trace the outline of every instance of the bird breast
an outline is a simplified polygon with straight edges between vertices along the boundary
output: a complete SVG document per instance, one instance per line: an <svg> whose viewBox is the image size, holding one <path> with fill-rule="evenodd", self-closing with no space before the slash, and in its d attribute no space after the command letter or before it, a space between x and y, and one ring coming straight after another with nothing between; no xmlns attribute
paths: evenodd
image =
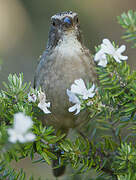
<svg viewBox="0 0 136 180"><path fill-rule="evenodd" d="M71 105L69 102L68 97L66 93L66 89L70 89L71 84L73 84L75 80L81 78L87 82L88 81L92 80L93 74L93 68L90 63L91 63L91 59L90 56L85 53L83 48L81 44L76 38L71 35L72 36L66 37L64 37L62 41L61 39L57 46L50 55L45 58L44 65L40 66L39 64L40 69L39 67L38 71L40 72L39 79L37 77L37 82L42 88L45 92L47 96L47 99L51 102L52 106L51 110L53 115L50 120L51 124L55 125L55 124L60 127L66 128L66 129L74 126L74 122L76 118L80 119L80 115L76 116L72 115L68 110L68 109Z"/></svg>

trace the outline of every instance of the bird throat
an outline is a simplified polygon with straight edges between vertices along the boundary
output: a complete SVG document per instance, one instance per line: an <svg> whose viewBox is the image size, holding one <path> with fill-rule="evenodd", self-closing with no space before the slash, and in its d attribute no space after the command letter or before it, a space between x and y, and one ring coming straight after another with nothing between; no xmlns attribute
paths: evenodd
<svg viewBox="0 0 136 180"><path fill-rule="evenodd" d="M66 55L70 56L72 52L73 53L78 53L80 50L81 52L82 46L81 42L77 39L77 38L74 33L67 33L69 34L64 34L60 40L58 42L57 47L56 45L55 50L59 51L61 54L66 56Z"/></svg>

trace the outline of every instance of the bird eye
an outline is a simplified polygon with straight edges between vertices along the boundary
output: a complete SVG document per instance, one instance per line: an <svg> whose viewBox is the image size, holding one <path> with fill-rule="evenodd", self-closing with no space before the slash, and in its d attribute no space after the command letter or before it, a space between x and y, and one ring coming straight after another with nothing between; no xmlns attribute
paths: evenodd
<svg viewBox="0 0 136 180"><path fill-rule="evenodd" d="M56 26L56 24L54 20L52 23L53 26Z"/></svg>

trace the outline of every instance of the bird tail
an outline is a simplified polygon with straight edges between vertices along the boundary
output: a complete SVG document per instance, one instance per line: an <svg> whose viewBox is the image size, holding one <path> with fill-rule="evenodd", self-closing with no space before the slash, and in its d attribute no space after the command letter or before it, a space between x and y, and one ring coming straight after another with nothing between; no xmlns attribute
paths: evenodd
<svg viewBox="0 0 136 180"><path fill-rule="evenodd" d="M53 175L56 177L58 177L64 174L66 167L65 165L61 165L61 151L57 152L57 159L52 161Z"/></svg>

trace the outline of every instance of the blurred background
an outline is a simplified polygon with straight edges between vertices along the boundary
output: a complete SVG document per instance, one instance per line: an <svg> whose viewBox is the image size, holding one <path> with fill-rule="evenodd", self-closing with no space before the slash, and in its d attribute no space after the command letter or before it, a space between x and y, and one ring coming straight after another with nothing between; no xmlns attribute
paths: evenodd
<svg viewBox="0 0 136 180"><path fill-rule="evenodd" d="M117 22L116 16L118 16L125 11L126 12L130 9L135 10L136 6L136 0L67 0L69 1L61 0L0 0L0 57L3 63L1 68L0 75L0 85L2 88L2 81L7 81L8 73L16 73L23 72L25 81L31 81L33 82L34 72L37 64L37 60L42 53L45 49L48 36L48 31L50 24L50 17L58 12L65 11L69 10L76 11L79 15L80 22L84 37L84 42L87 47L94 53L94 47L100 44L103 38L108 38L112 41L114 40L117 45L126 44L121 38L123 31L120 26ZM41 175L44 180L48 179L53 180L50 169L44 164L40 165L36 164L34 165L29 161L23 160L19 164L15 165L19 168L23 166L29 175L33 172L36 178ZM126 50L125 54L130 56L128 62L135 70L136 64L134 56L135 54L135 49L131 49L131 44L127 44L127 52Z"/></svg>

